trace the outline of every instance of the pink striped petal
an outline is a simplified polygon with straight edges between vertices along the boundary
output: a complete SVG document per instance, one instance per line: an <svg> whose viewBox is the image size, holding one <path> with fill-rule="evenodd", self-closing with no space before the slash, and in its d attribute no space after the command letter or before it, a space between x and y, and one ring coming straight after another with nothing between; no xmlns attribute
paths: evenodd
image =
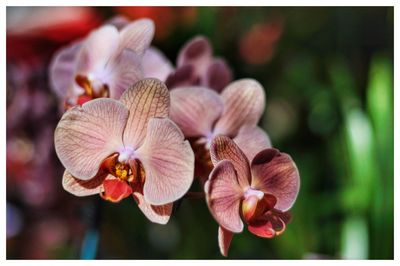
<svg viewBox="0 0 400 266"><path fill-rule="evenodd" d="M215 127L215 132L221 134L232 136L235 136L238 132L241 126L248 124L253 125L257 124L264 110L265 104L265 94L263 88L260 83L252 79L241 79L230 84L222 91L221 95L224 101L224 112Z"/></svg>
<svg viewBox="0 0 400 266"><path fill-rule="evenodd" d="M215 91L220 92L232 81L232 73L230 69L224 60L220 59L215 59L212 63L208 68L206 73L203 77L204 81L203 82L204 85L215 90Z"/></svg>
<svg viewBox="0 0 400 266"><path fill-rule="evenodd" d="M71 87L74 82L74 78L77 61L77 56L83 43L79 42L75 42L75 43L63 48L56 53L53 57L50 66L50 72L49 74L51 87L60 99L65 99L67 92Z"/></svg>
<svg viewBox="0 0 400 266"><path fill-rule="evenodd" d="M139 208L148 219L152 222L160 224L165 224L169 221L172 211L173 203L171 203L163 205L156 206L150 204L145 201L144 197L141 193L135 192L133 193L134 197L134 198L137 203Z"/></svg>
<svg viewBox="0 0 400 266"><path fill-rule="evenodd" d="M228 136L219 135L213 139L210 149L210 154L212 162L214 166L219 162L223 160L229 160L233 164L238 176L237 176L240 186L244 189L248 187L250 182L251 175L249 163L245 155L235 143Z"/></svg>
<svg viewBox="0 0 400 266"><path fill-rule="evenodd" d="M103 160L123 146L122 141L122 133L128 117L128 110L119 102L115 100L106 98L100 98L88 102L80 107L75 107L66 112L61 119L57 126L54 139L56 152L60 160L66 169L75 177L82 180L88 180L92 178L96 175Z"/></svg>
<svg viewBox="0 0 400 266"><path fill-rule="evenodd" d="M104 191L104 187L102 185L103 181L106 179L107 175L106 173L101 173L97 175L91 179L86 181L78 179L72 176L68 171L64 171L64 173L62 181L62 185L65 190L70 193L76 196L87 196L91 195L98 194ZM111 174L107 176L112 177Z"/></svg>
<svg viewBox="0 0 400 266"><path fill-rule="evenodd" d="M120 33L120 37L119 52L122 52L125 48L133 51L137 54L141 56L149 46L154 36L155 27L153 21L149 19L139 19L130 23L123 28Z"/></svg>
<svg viewBox="0 0 400 266"><path fill-rule="evenodd" d="M127 90L130 86L138 81L143 78L143 75L141 67L141 58L134 52L130 50L125 50L116 57L111 59L107 64L105 71L106 75L103 79L104 82L109 85L110 97L115 99L119 99L125 90Z"/></svg>
<svg viewBox="0 0 400 266"><path fill-rule="evenodd" d="M170 103L169 92L164 83L156 79L147 78L139 81L123 93L120 99L123 104L129 109L129 116L123 137L124 143L126 146L130 146L135 149L141 146L146 135L147 125L150 118L155 117L167 117L169 112L169 107Z"/></svg>
<svg viewBox="0 0 400 266"><path fill-rule="evenodd" d="M195 68L195 76L200 76L203 74L205 74L212 60L212 49L210 44L207 38L200 36L191 40L185 44L178 56L177 63L178 68L185 65L193 65Z"/></svg>
<svg viewBox="0 0 400 266"><path fill-rule="evenodd" d="M246 125L241 127L237 135L233 140L239 147L247 157L250 162L257 153L264 149L271 147L271 143L269 138L267 134L263 130L256 126Z"/></svg>
<svg viewBox="0 0 400 266"><path fill-rule="evenodd" d="M171 102L170 117L180 128L186 137L190 137L207 136L211 134L213 124L221 114L223 110L223 105L221 97L214 91L207 88L199 87L181 87L183 88L178 88L171 91Z"/></svg>
<svg viewBox="0 0 400 266"><path fill-rule="evenodd" d="M206 200L211 213L218 223L221 226L232 232L237 233L241 232L243 229L243 223L240 218L239 210L242 196L243 196L243 191L239 185L234 166L229 160L223 160L218 163L210 174L209 180L205 183Z"/></svg>
<svg viewBox="0 0 400 266"><path fill-rule="evenodd" d="M279 152L277 149L265 149L256 155L253 160L251 165L252 177L253 175L251 184L252 188L261 190L265 193L271 194L276 197L277 202L274 208L281 211L285 211L291 208L297 197L300 186L300 178L299 173L295 164L291 157L287 154Z"/></svg>
<svg viewBox="0 0 400 266"><path fill-rule="evenodd" d="M102 73L104 68L109 60L114 56L117 51L118 46L119 42L119 34L117 30L114 26L109 25L105 25L94 31L87 37L83 43L82 48L80 52L78 61L77 66L78 74L83 75L94 75L102 77Z"/></svg>
<svg viewBox="0 0 400 266"><path fill-rule="evenodd" d="M146 177L143 189L144 198L149 204L158 205L163 205L174 201L180 198L187 192L191 185L194 177L194 154L190 146L189 142L184 140L184 136L175 123L167 118L153 118L149 120L145 142L136 152L137 156L143 165Z"/></svg>
<svg viewBox="0 0 400 266"><path fill-rule="evenodd" d="M218 232L218 241L221 254L226 257L228 256L228 252L232 238L233 238L233 233L227 230L220 226L219 225Z"/></svg>
<svg viewBox="0 0 400 266"><path fill-rule="evenodd" d="M165 56L162 52L154 47L150 47L150 48L146 50L143 56L142 62L142 66L144 75L144 77L155 78L165 82L167 78L174 70L174 69L171 63Z"/></svg>

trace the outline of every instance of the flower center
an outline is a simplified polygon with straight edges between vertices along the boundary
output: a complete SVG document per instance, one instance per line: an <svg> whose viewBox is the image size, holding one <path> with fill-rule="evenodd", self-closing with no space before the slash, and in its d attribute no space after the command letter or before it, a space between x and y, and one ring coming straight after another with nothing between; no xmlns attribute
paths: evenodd
<svg viewBox="0 0 400 266"><path fill-rule="evenodd" d="M118 157L118 161L125 164L128 164L129 161L135 159L135 152L133 148L129 147L124 147L120 152Z"/></svg>
<svg viewBox="0 0 400 266"><path fill-rule="evenodd" d="M111 156L104 161L102 165L102 169L107 173L115 177L116 178L106 178L103 182L104 191L100 194L103 199L113 202L118 202L127 197L131 195L135 192L143 193L143 187L145 179L145 173L143 168L140 162L136 159L132 158L132 153L126 153L115 154ZM120 160L121 155L127 160Z"/></svg>
<svg viewBox="0 0 400 266"><path fill-rule="evenodd" d="M124 164L118 163L115 166L115 173L116 177L120 179L121 180L125 181L129 181L128 178L128 177L134 177L131 175L129 175L130 170L128 165ZM132 179L134 178L130 178Z"/></svg>
<svg viewBox="0 0 400 266"><path fill-rule="evenodd" d="M264 193L262 191L254 189L250 187L248 187L244 193L244 195L245 199L250 198L252 196L254 196L260 200L264 197Z"/></svg>
<svg viewBox="0 0 400 266"><path fill-rule="evenodd" d="M243 196L242 207L242 213L245 221L250 222L258 219L263 216L264 212L271 210L275 206L276 202L276 197L270 194L266 194L259 190L248 187L245 191Z"/></svg>
<svg viewBox="0 0 400 266"><path fill-rule="evenodd" d="M100 81L91 79L86 76L81 75L77 75L75 78L76 83L84 90L83 94L79 95L77 100L77 104L81 105L86 102L93 99L98 98L105 97L109 97L109 90L108 85L101 82Z"/></svg>

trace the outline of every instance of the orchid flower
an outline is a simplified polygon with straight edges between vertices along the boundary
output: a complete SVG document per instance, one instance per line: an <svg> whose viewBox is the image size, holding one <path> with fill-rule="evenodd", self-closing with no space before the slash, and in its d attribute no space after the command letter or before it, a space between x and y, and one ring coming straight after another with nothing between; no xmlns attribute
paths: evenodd
<svg viewBox="0 0 400 266"><path fill-rule="evenodd" d="M232 80L232 72L224 60L220 58L214 58L212 52L212 48L208 39L202 36L198 36L186 43L179 53L178 56L175 70L170 62L160 51L153 47L147 50L143 58L143 68L144 76L157 78L165 82L170 90L178 87L195 85L208 87L219 92Z"/></svg>
<svg viewBox="0 0 400 266"><path fill-rule="evenodd" d="M199 36L194 38L184 45L178 55L175 72L173 73L167 78L166 83L169 88L173 88L190 85L199 85L208 87L220 92L232 79L232 73L224 60L220 58L214 58L211 45L208 39L202 36Z"/></svg>
<svg viewBox="0 0 400 266"><path fill-rule="evenodd" d="M250 79L243 79L230 83L219 95L216 91L203 87L182 87L171 90L171 109L170 114L171 118L181 129L185 136L190 140L196 155L196 173L206 179L212 168L209 153L209 148L214 137L220 134L226 135L232 138L241 148L249 160L253 159L256 153L263 149L271 147L270 141L267 135L257 124L264 110L265 104L265 94L263 88L257 81Z"/></svg>
<svg viewBox="0 0 400 266"><path fill-rule="evenodd" d="M109 98L101 98L92 100L80 106L73 107L64 114L55 131L55 149L60 160L66 169L63 178L63 186L65 190L77 196L85 196L99 193L105 199L116 203L129 196L133 195L140 209L151 221L165 224L168 220L172 210L172 202L183 196L188 190L193 180L194 162L194 155L189 143L185 141L182 132L168 117L170 100L168 88L160 81L155 79L145 79L138 82L123 93L119 101Z"/></svg>
<svg viewBox="0 0 400 266"><path fill-rule="evenodd" d="M250 232L259 237L270 238L282 234L290 218L288 211L294 203L299 192L300 182L299 173L295 164L289 155L272 148L262 150L254 157L250 164L244 153L229 137L221 135L213 139L210 150L212 162L215 167L205 185L206 198L209 209L219 225L218 239L221 253L226 256L234 233L241 233L244 226L241 218L241 214Z"/></svg>
<svg viewBox="0 0 400 266"><path fill-rule="evenodd" d="M53 88L59 97L65 100L65 108L67 109L73 106L82 104L92 99L102 97L109 97L118 99L127 87L143 77L141 66L141 59L145 51L148 47L154 35L154 23L148 19L140 19L127 24L119 31L116 26L110 24L102 26L90 33L88 37L81 41L74 43L55 54L50 67L50 80Z"/></svg>

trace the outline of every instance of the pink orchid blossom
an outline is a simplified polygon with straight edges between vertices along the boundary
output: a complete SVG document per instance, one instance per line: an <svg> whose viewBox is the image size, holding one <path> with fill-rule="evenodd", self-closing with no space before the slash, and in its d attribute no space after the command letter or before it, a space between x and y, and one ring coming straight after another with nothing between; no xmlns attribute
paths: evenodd
<svg viewBox="0 0 400 266"><path fill-rule="evenodd" d="M198 36L186 43L179 53L176 64L177 66L175 71L167 78L166 83L169 88L173 88L190 85L198 85L208 87L220 92L232 79L232 72L224 60L220 58L214 58L211 45L208 39L202 36Z"/></svg>
<svg viewBox="0 0 400 266"><path fill-rule="evenodd" d="M102 97L109 97L118 99L127 87L137 81L143 78L141 63L141 59L145 51L148 47L154 35L154 23L148 19L140 19L124 25L119 31L117 25L107 24L93 31L83 40L74 43L55 54L50 67L50 81L53 88L59 97L65 101L65 110L76 105L80 105L92 99ZM120 23L124 24L125 20Z"/></svg>
<svg viewBox="0 0 400 266"><path fill-rule="evenodd" d="M209 209L220 226L218 236L221 253L226 256L234 233L241 233L244 227L241 216L246 223L249 231L258 237L269 238L282 234L291 217L287 211L291 208L295 201L299 191L300 183L299 173L295 164L289 155L272 148L261 150L254 158L250 164L244 153L229 137L221 135L213 139L210 150L212 162L215 167L205 185L206 198Z"/></svg>
<svg viewBox="0 0 400 266"><path fill-rule="evenodd" d="M250 161L260 150L271 147L271 144L268 136L257 124L265 108L265 95L263 87L257 81L250 79L243 79L230 83L219 95L216 91L203 87L184 87L171 90L171 109L170 114L171 118L181 129L185 136L190 140L196 155L196 175L203 179L207 179L212 167L209 154L209 148L214 137L220 134L226 135L232 138L241 148Z"/></svg>
<svg viewBox="0 0 400 266"><path fill-rule="evenodd" d="M168 221L172 210L172 202L182 197L188 190L193 180L194 164L194 155L189 142L184 140L184 136L178 127L168 118L170 98L168 89L161 81L154 79L145 79L138 82L123 93L119 101L108 98L101 98L92 100L80 106L73 107L64 114L55 131L55 149L60 160L66 169L63 178L63 186L65 190L77 196L85 196L99 193L105 199L116 203L132 194L140 209L151 221L164 224Z"/></svg>
<svg viewBox="0 0 400 266"><path fill-rule="evenodd" d="M160 51L153 47L147 50L143 58L143 66L144 76L157 78L165 82L169 89L172 89L184 86L202 86L207 87L219 92L232 81L232 72L224 60L220 58L213 57L211 44L207 38L202 36L198 36L186 43L179 53L176 64L176 69L174 69L171 63Z"/></svg>

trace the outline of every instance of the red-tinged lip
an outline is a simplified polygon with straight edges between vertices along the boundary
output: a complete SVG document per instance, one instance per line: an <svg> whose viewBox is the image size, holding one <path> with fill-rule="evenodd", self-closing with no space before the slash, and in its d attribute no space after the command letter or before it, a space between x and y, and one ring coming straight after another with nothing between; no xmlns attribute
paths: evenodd
<svg viewBox="0 0 400 266"><path fill-rule="evenodd" d="M106 200L116 203L129 196L133 193L133 191L129 184L125 181L118 179L113 179L111 180L105 180L103 183L104 188L104 192L100 194L101 197Z"/></svg>

